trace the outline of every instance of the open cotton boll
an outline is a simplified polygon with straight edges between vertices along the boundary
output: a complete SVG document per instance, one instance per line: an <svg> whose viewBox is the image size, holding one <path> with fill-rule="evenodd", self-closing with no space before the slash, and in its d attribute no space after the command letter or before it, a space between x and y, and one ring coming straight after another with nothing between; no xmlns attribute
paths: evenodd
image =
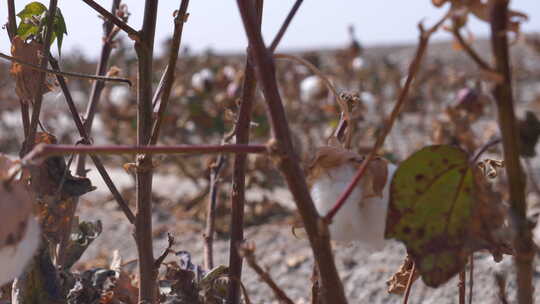
<svg viewBox="0 0 540 304"><path fill-rule="evenodd" d="M389 185L397 166L380 159L376 159L374 164L369 166L366 174L358 184L342 207L334 217L329 227L331 239L342 243L358 243L362 249L370 252L380 250L384 245L384 236L389 198ZM318 167L318 170L311 170L316 176L311 175L310 181L311 187L311 193L316 209L322 217L327 214L352 180L363 158L353 152L337 148L332 148L329 155L325 150L319 158L319 164L311 167ZM372 175L380 173L380 178ZM372 170L379 170L382 172L376 172ZM375 185L382 182L385 184Z"/></svg>
<svg viewBox="0 0 540 304"><path fill-rule="evenodd" d="M202 91L206 90L214 80L214 73L210 70L211 69L205 68L194 74L193 75L191 79L191 84L193 88L197 90Z"/></svg>
<svg viewBox="0 0 540 304"><path fill-rule="evenodd" d="M325 88L324 85L318 76L313 75L307 77L301 81L300 85L301 99L305 101L316 99L323 93Z"/></svg>
<svg viewBox="0 0 540 304"><path fill-rule="evenodd" d="M0 286L5 284L11 281L20 275L33 256L39 245L40 233L39 223L36 218L32 217L28 219L24 235L20 241L14 245L10 246L4 246L0 247Z"/></svg>

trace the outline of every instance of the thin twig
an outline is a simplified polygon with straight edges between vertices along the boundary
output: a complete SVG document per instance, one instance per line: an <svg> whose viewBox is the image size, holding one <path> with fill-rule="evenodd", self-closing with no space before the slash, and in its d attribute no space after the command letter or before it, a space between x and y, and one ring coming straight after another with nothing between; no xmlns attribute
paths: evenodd
<svg viewBox="0 0 540 304"><path fill-rule="evenodd" d="M426 31L420 22L419 27L420 33L419 44L417 48L415 56L409 67L408 76L390 116L386 123L382 133L377 139L377 140L371 151L362 163L353 179L339 198L332 209L326 214L325 219L329 223L335 215L344 204L349 196L355 188L357 184L364 174L369 163L375 156L378 151L382 146L387 136L391 130L407 99L409 90L414 79L421 65L422 60L428 46L428 43L431 36L444 22L450 16L450 10L436 24Z"/></svg>
<svg viewBox="0 0 540 304"><path fill-rule="evenodd" d="M244 221L245 189L246 185L245 179L247 163L247 155L237 154L234 158L234 162L231 192L231 217L230 224L231 234L229 248L229 270L231 275L240 279L230 283L228 288L227 303L232 304L236 304L240 303L239 283L241 282L242 270L242 258L238 251L239 247L244 240ZM253 63L253 59L250 55L248 44L248 55L245 62L243 83L239 110L236 123L234 127L235 140L236 144L248 144L251 119L251 114L255 98L256 89L257 85ZM262 23L263 1L261 0L254 3L258 17L257 24L260 27Z"/></svg>
<svg viewBox="0 0 540 304"><path fill-rule="evenodd" d="M296 0L295 4L293 6L289 12L287 16L271 44L269 48L270 52L274 53L277 47L285 33L288 28L289 25L299 8L303 1L304 0Z"/></svg>
<svg viewBox="0 0 540 304"><path fill-rule="evenodd" d="M451 32L455 35L454 36L460 45L469 56L481 69L489 71L492 71L492 69L487 62L484 61L476 52L463 38L458 27L454 26Z"/></svg>
<svg viewBox="0 0 540 304"><path fill-rule="evenodd" d="M527 218L527 207L525 195L525 179L520 162L518 127L515 115L512 88L512 80L507 32L508 28L508 0L491 0L490 5L491 40L495 63L495 72L503 76L503 81L495 84L493 94L497 104L499 125L502 136L505 166L509 184L511 224L515 230L513 244L515 251L514 259L517 275L517 297L516 302L522 304L532 304L534 290L532 282L533 272L534 246L532 240L531 226Z"/></svg>
<svg viewBox="0 0 540 304"><path fill-rule="evenodd" d="M459 304L465 304L466 298L466 272L467 271L463 270L459 272L459 280L458 284L459 294Z"/></svg>
<svg viewBox="0 0 540 304"><path fill-rule="evenodd" d="M403 304L407 304L410 294L411 289L414 282L414 274L416 270L416 266L414 262L412 262L412 266L410 272L405 291L405 294L403 300Z"/></svg>
<svg viewBox="0 0 540 304"><path fill-rule="evenodd" d="M72 153L83 154L93 154L114 155L129 154L133 155L140 154L206 154L229 153L251 153L262 154L267 153L267 145L255 144L250 145L242 144L208 145L183 145L161 146L146 146L121 145L99 146L62 145L61 145L38 144L22 161L26 162L31 160L45 158L56 155L67 155Z"/></svg>
<svg viewBox="0 0 540 304"><path fill-rule="evenodd" d="M485 144L480 149L474 156L472 159L471 163L474 164L476 164L480 157L489 149L496 145L501 143L502 140L499 138L495 138L497 139L494 139Z"/></svg>
<svg viewBox="0 0 540 304"><path fill-rule="evenodd" d="M342 304L347 302L342 284L336 268L333 254L330 244L328 227L322 222L311 198L303 171L300 166L300 160L294 149L288 124L280 94L277 86L274 63L271 54L265 46L261 33L257 26L256 16L250 6L250 0L237 0L245 31L247 35L258 81L261 86L266 102L272 128L272 133L274 140L270 147L277 165L284 175L304 224L310 243L315 260L319 268L321 281L321 292L323 301Z"/></svg>
<svg viewBox="0 0 540 304"><path fill-rule="evenodd" d="M28 135L25 140L25 145L22 151L23 155L30 151L34 145L35 137L40 116L43 94L45 87L46 73L42 72L37 77L38 88L35 96ZM46 27L45 38L43 42L42 53L43 58L41 59L40 68L44 69L47 67L50 54L51 39L53 31L53 27L52 27L54 18L48 18ZM57 0L50 0L48 11L49 16L55 16L57 8Z"/></svg>
<svg viewBox="0 0 540 304"><path fill-rule="evenodd" d="M215 214L219 192L219 185L220 173L223 166L226 160L224 155L220 154L217 159L216 162L211 165L210 172L210 193L207 207L206 226L204 236L204 264L206 269L210 269L214 268L213 250L213 246L215 226Z"/></svg>
<svg viewBox="0 0 540 304"><path fill-rule="evenodd" d="M131 224L133 224L135 219L134 215L127 203L122 196L109 175L105 167L99 157L91 154L90 156L97 170L113 196ZM67 86L65 79L61 76L57 74L57 80L64 95L67 104L78 131L83 140L83 144L90 144L90 138L76 108L71 94ZM59 70L58 62L51 56L50 61L52 69ZM76 203L74 203L74 207L69 218L73 218L76 208ZM70 228L68 228L66 232L66 237L70 237Z"/></svg>
<svg viewBox="0 0 540 304"><path fill-rule="evenodd" d="M96 80L114 82L119 82L126 83L130 86L132 86L131 80L124 78L112 77L108 77L93 75L84 74L72 72L57 71L49 69L30 63L24 61L19 59L5 54L0 52L0 58L2 58L12 62L15 62L22 65L41 72L59 75L66 77L71 77L76 78Z"/></svg>
<svg viewBox="0 0 540 304"><path fill-rule="evenodd" d="M281 303L290 304L295 304L275 282L267 271L266 271L259 266L256 260L254 253L255 249L254 245L245 245L240 247L239 250L241 254L246 260L249 266L256 272L260 279L270 287L278 301Z"/></svg>
<svg viewBox="0 0 540 304"><path fill-rule="evenodd" d="M473 296L474 278L474 253L471 253L470 258L470 263L469 282L469 304L472 304L473 302Z"/></svg>
<svg viewBox="0 0 540 304"><path fill-rule="evenodd" d="M174 31L171 43L168 65L167 66L164 77L160 104L149 144L154 145L157 143L160 131L165 115L173 85L175 78L175 69L179 51L184 24L187 20L187 11L189 0L182 0L179 9L176 13L174 21Z"/></svg>
<svg viewBox="0 0 540 304"><path fill-rule="evenodd" d="M330 81L326 75L315 66L308 61L300 57L288 54L284 54L278 53L280 54L275 54L272 56L276 59L286 59L297 62L298 63L303 65L309 69L310 71L316 75L324 82L327 87L333 94L338 101L340 101L340 98L338 93L334 86Z"/></svg>
<svg viewBox="0 0 540 304"><path fill-rule="evenodd" d="M113 47L113 40L118 32L115 28L113 23L104 18L103 25L103 35L101 53L99 62L96 68L96 74L103 77L107 72L108 63ZM85 117L83 121L85 129L89 136L90 136L92 130L92 126L97 108L98 103L100 99L102 91L105 86L105 82L101 81L94 81L87 106ZM81 176L86 176L86 159L85 155L78 155L76 173ZM120 0L113 0L110 13L115 14L120 6ZM127 21L128 15L126 14L123 21Z"/></svg>
<svg viewBox="0 0 540 304"><path fill-rule="evenodd" d="M93 0L81 0L96 11L102 16L106 19L109 20L118 27L127 33L130 38L136 41L139 40L140 33L131 27L125 22L120 19L113 14L108 11Z"/></svg>
<svg viewBox="0 0 540 304"><path fill-rule="evenodd" d="M168 240L168 245L166 249L164 251L156 260L154 264L154 266L156 269L160 269L159 268L165 259L172 251L172 247L174 246L175 240L172 234L170 233L167 234Z"/></svg>

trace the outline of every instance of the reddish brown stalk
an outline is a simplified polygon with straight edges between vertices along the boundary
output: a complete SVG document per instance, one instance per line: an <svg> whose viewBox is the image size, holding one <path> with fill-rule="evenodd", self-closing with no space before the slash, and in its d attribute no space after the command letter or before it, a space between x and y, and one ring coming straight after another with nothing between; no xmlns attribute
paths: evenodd
<svg viewBox="0 0 540 304"><path fill-rule="evenodd" d="M271 148L276 164L284 175L303 221L315 259L320 271L322 300L328 303L347 303L342 284L336 269L332 250L330 245L328 227L322 222L314 205L308 190L304 174L300 166L300 160L293 147L290 132L283 105L276 81L274 63L271 54L264 44L260 31L257 26L256 18L248 0L237 0L238 5L250 47L250 53L256 68L256 74L264 95L270 117L274 139Z"/></svg>
<svg viewBox="0 0 540 304"><path fill-rule="evenodd" d="M25 140L25 146L23 147L22 154L23 155L30 151L34 145L35 137L40 116L43 94L45 86L46 73L42 72L37 76L39 85L34 101L28 135ZM52 38L53 27L52 27L54 18L48 18L42 51L43 56L39 67L43 69L47 67L50 54L51 36ZM48 11L49 16L55 16L57 7L57 0L50 0Z"/></svg>
<svg viewBox="0 0 540 304"><path fill-rule="evenodd" d="M180 46L184 23L187 21L187 9L189 4L189 0L182 0L179 9L176 14L174 21L174 29L168 63L163 82L163 89L161 95L161 100L156 119L149 144L154 145L157 143L161 126L163 121L168 104L171 92L175 78L174 74ZM156 90L160 91L160 87Z"/></svg>
<svg viewBox="0 0 540 304"><path fill-rule="evenodd" d="M96 69L96 74L100 76L105 75L107 72L108 63L113 47L113 39L118 31L113 31L114 27L114 24L104 17L103 30L103 43L102 45L100 59ZM97 110L97 106L100 99L102 90L105 86L105 82L101 81L95 81L93 84L86 110L85 118L83 123L86 131L90 135L95 114ZM86 176L86 159L85 155L79 155L77 159L77 165L76 174L82 176ZM114 0L111 7L111 13L115 14L120 5L121 0ZM124 20L128 20L126 16Z"/></svg>
<svg viewBox="0 0 540 304"><path fill-rule="evenodd" d="M463 49L469 56L481 69L489 71L492 71L492 69L487 62L484 61L476 52L463 38L460 32L459 28L454 26L452 30L454 36L460 45Z"/></svg>
<svg viewBox="0 0 540 304"><path fill-rule="evenodd" d="M244 240L244 217L245 195L245 186L246 164L247 156L242 154L237 154L234 159L234 163L232 180L231 203L232 208L230 225L231 229L231 236L229 248L229 271L231 276L239 279L231 281L228 288L227 304L236 304L240 303L240 292L242 269L242 258L238 251L238 249ZM248 144L251 119L251 114L255 98L256 88L257 86L254 69L248 45L248 54L245 64L240 107L235 128L235 136L236 144ZM263 0L255 2L255 9L258 16L258 22L259 30L262 23Z"/></svg>
<svg viewBox="0 0 540 304"><path fill-rule="evenodd" d="M157 270L154 266L152 231L152 189L153 169L152 156L148 154L136 155L136 206L135 237L137 245L139 261L139 302L156 303L156 286ZM138 146L147 145L150 141L153 123L152 94L153 57L158 0L146 0L145 4L143 24L139 36L139 40L135 42L135 48L139 62L138 61L137 130L137 142Z"/></svg>
<svg viewBox="0 0 540 304"><path fill-rule="evenodd" d="M293 6L289 12L286 18L275 37L270 46L269 49L271 53L274 53L278 45L283 37L291 22L298 10L303 1L304 0L296 0L295 4Z"/></svg>
<svg viewBox="0 0 540 304"><path fill-rule="evenodd" d="M473 294L474 276L474 253L471 253L470 258L470 264L469 283L469 304L472 304L473 302Z"/></svg>
<svg viewBox="0 0 540 304"><path fill-rule="evenodd" d="M462 270L459 274L459 280L458 284L459 294L459 304L465 304L466 298L466 274L465 270Z"/></svg>
<svg viewBox="0 0 540 304"><path fill-rule="evenodd" d="M92 0L81 0L96 11L102 16L106 19L110 21L119 28L128 34L130 38L136 41L139 40L140 33L128 25L128 24L117 17L112 13L111 13L94 1Z"/></svg>
<svg viewBox="0 0 540 304"><path fill-rule="evenodd" d="M269 273L262 269L263 268L257 264L254 252L255 251L254 246L245 245L239 248L241 254L246 260L248 264L257 274L261 280L269 286L280 303L289 304L295 304L275 282L272 278Z"/></svg>
<svg viewBox="0 0 540 304"><path fill-rule="evenodd" d="M220 154L217 159L216 162L211 165L210 172L210 193L207 207L206 226L204 234L204 265L206 269L210 269L214 268L213 243L214 239L215 225L215 215L218 197L219 195L219 185L220 173L223 166L226 160L224 155Z"/></svg>
<svg viewBox="0 0 540 304"><path fill-rule="evenodd" d="M10 42L15 37L17 30L16 16L15 9L15 5L14 0L7 0L8 13L8 17L7 30L9 36Z"/></svg>
<svg viewBox="0 0 540 304"><path fill-rule="evenodd" d="M420 22L419 27L420 32L419 43L415 56L409 67L408 76L390 116L386 121L384 129L382 133L378 138L374 146L366 158L362 163L353 179L339 198L332 209L325 215L325 220L330 223L335 215L344 204L356 186L359 181L363 176L369 163L375 156L384 143L387 136L391 130L407 99L408 93L412 83L420 67L424 55L427 49L429 40L431 36L444 22L449 16L450 12L447 12L443 18L432 27L426 31Z"/></svg>
<svg viewBox="0 0 540 304"><path fill-rule="evenodd" d="M22 65L41 72L64 76L65 77L69 77L86 79L115 82L120 82L125 83L131 86L131 82L129 79L114 77L105 77L101 76L84 74L71 72L57 71L45 68L45 67L26 62L17 58L10 56L0 52L0 58L2 58L12 62L15 62Z"/></svg>
<svg viewBox="0 0 540 304"><path fill-rule="evenodd" d="M57 145L39 144L21 161L25 162L33 160L46 158L55 155L68 155L73 153L78 154L101 154L106 155L133 154L205 154L228 153L267 153L267 145L255 144L250 145L242 144L210 145L184 145L162 146L138 146L122 145L100 146L63 145Z"/></svg>
<svg viewBox="0 0 540 304"><path fill-rule="evenodd" d="M508 0L490 0L491 10L490 15L492 48L495 60L495 72L502 76L503 81L495 84L493 95L497 103L499 125L502 136L505 166L509 185L511 222L515 231L513 243L515 250L514 260L517 270L517 303L524 304L533 304L533 291L534 291L532 283L534 250L532 239L531 226L526 216L527 210L525 195L525 176L522 170L519 157L519 133L514 110L512 87L512 80L507 32L508 21Z"/></svg>
<svg viewBox="0 0 540 304"><path fill-rule="evenodd" d="M414 282L414 274L416 270L415 264L413 261L412 266L412 268L411 268L409 277L407 283L405 293L403 300L403 304L407 304L410 294L411 289Z"/></svg>

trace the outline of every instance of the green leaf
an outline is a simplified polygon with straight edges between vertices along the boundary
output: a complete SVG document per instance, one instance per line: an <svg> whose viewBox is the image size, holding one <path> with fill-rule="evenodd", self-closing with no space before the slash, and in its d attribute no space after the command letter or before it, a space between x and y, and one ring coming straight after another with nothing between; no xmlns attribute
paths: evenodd
<svg viewBox="0 0 540 304"><path fill-rule="evenodd" d="M405 245L426 285L436 287L446 282L465 267L469 251L466 246L475 203L475 187L472 169L469 165L469 158L466 152L456 147L442 145L426 147L415 153L402 163L396 172L392 181L389 207L386 226L386 237L402 241Z"/></svg>
<svg viewBox="0 0 540 304"><path fill-rule="evenodd" d="M61 50L63 38L64 34L67 35L67 28L62 14L60 9L58 8L57 7L56 15L53 21L53 33L57 38L57 44L59 55L60 57L61 55ZM51 42L55 40L53 38Z"/></svg>
<svg viewBox="0 0 540 304"><path fill-rule="evenodd" d="M23 10L18 13L17 16L23 20L27 18L31 18L31 17L40 15L44 12L47 11L47 7L41 3L39 2L31 2L25 6Z"/></svg>
<svg viewBox="0 0 540 304"><path fill-rule="evenodd" d="M17 36L21 37L21 39L25 40L32 35L37 35L39 31L39 26L34 25L21 22L17 30Z"/></svg>

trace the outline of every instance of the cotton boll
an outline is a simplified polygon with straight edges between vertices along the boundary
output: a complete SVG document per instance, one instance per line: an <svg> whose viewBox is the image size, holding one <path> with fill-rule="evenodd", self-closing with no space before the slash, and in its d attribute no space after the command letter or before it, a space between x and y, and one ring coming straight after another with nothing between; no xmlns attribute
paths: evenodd
<svg viewBox="0 0 540 304"><path fill-rule="evenodd" d="M129 87L117 85L119 86L115 86L110 90L109 99L112 104L119 107L123 107L128 105L131 94Z"/></svg>
<svg viewBox="0 0 540 304"><path fill-rule="evenodd" d="M345 203L335 216L329 228L331 239L340 242L346 243L357 242L364 249L370 252L382 249L384 242L384 236L387 212L389 200L389 186L397 166L388 163L387 166L388 171L385 184L382 190L382 197L376 196L365 198L365 193L364 184L359 183L353 191ZM327 214L352 180L357 170L357 166L354 162L348 161L327 170L321 174L312 183L311 194L318 212L322 216Z"/></svg>
<svg viewBox="0 0 540 304"><path fill-rule="evenodd" d="M322 95L320 94L324 94L324 89L325 89L324 85L318 76L312 75L314 76L309 76L302 80L300 84L301 99L305 101L316 99Z"/></svg>
<svg viewBox="0 0 540 304"><path fill-rule="evenodd" d="M14 245L10 246L4 246L0 247L0 286L5 284L11 281L21 274L24 269L33 256L39 245L40 233L39 222L33 217L28 219L26 226L26 230L22 239Z"/></svg>
<svg viewBox="0 0 540 304"><path fill-rule="evenodd" d="M366 67L366 63L364 59L360 56L358 56L354 58L352 62L352 67L355 71L359 71Z"/></svg>
<svg viewBox="0 0 540 304"><path fill-rule="evenodd" d="M214 73L209 69L207 67L192 75L191 83L192 87L196 90L203 91L207 89L211 84L214 79Z"/></svg>

